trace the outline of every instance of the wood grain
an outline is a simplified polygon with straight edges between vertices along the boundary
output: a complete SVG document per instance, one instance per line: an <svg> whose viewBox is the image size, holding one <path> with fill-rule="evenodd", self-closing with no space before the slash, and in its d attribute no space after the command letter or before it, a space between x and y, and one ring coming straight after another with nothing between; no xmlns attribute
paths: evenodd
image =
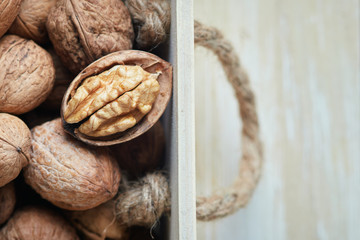
<svg viewBox="0 0 360 240"><path fill-rule="evenodd" d="M206 24L218 27L233 44L250 76L256 96L265 156L262 180L247 208L228 218L214 222L197 224L198 240L227 239L322 239L360 239L360 121L360 46L359 1L351 0L344 2L332 0L279 1L271 0L194 0L194 17ZM230 184L237 174L240 152L240 133L241 125L235 97L214 55L202 48L195 48L196 155L197 194L206 195Z"/></svg>
<svg viewBox="0 0 360 240"><path fill-rule="evenodd" d="M194 124L195 120L194 91L194 59L193 55L194 49L193 22L193 0L172 0L171 5L172 13L170 43L170 61L173 65L173 93L171 105L171 135L170 148L171 204L171 214L169 239L174 240L191 240L196 239L195 196L195 128Z"/></svg>

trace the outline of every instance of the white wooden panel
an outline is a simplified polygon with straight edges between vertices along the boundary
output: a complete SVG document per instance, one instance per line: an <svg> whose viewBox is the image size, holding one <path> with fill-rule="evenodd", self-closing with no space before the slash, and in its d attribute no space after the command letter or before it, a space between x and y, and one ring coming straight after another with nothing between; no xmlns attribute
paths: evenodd
<svg viewBox="0 0 360 240"><path fill-rule="evenodd" d="M218 27L233 44L250 76L256 94L265 158L262 180L247 208L228 218L208 223L197 222L198 240L235 239L265 240L298 239L360 239L360 120L359 1L315 0L298 1L294 0L194 0L194 17L206 24ZM236 102L230 85L226 82L224 74L214 55L197 46L195 53L196 153L197 194L206 195L231 183L237 174L238 160L241 155L239 137L241 126Z"/></svg>
<svg viewBox="0 0 360 240"><path fill-rule="evenodd" d="M192 240L196 238L195 199L195 146L194 87L194 60L193 55L194 51L193 28L193 4L192 0L171 0L172 12L172 19L170 41L170 60L174 67L174 81L172 102L171 127L171 163L170 167L171 173L171 204L170 238L172 240Z"/></svg>

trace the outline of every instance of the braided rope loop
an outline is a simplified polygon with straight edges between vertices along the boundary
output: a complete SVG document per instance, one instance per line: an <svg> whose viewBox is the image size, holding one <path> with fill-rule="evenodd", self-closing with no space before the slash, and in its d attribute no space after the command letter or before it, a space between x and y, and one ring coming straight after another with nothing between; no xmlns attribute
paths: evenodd
<svg viewBox="0 0 360 240"><path fill-rule="evenodd" d="M217 56L223 68L228 79L235 91L236 97L239 103L240 111L240 115L243 122L242 133L242 158L240 164L239 175L231 186L209 197L197 197L196 206L197 204L197 219L207 221L223 217L233 213L247 204L256 186L260 176L262 159L262 148L259 136L259 127L255 103L255 98L249 83L249 78L241 66L237 55L232 46L217 29L205 26L199 22L195 20L194 28L195 44L202 46L214 52Z"/></svg>

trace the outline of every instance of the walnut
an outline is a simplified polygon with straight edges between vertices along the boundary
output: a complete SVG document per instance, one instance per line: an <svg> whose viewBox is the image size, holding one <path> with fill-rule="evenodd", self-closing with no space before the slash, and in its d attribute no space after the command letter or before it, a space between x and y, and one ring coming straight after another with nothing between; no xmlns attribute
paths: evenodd
<svg viewBox="0 0 360 240"><path fill-rule="evenodd" d="M73 227L67 222L58 214L48 209L37 207L31 206L16 211L14 215L8 222L1 231L5 238L6 239L46 240L52 239L61 240L80 240Z"/></svg>
<svg viewBox="0 0 360 240"><path fill-rule="evenodd" d="M132 43L134 35L130 14L122 1L116 0L105 0L101 1L95 0L58 0L57 4L52 9L48 17L47 24L50 39L53 44L56 51L64 63L72 72L77 73L95 60L112 52L128 49L132 49Z"/></svg>
<svg viewBox="0 0 360 240"><path fill-rule="evenodd" d="M6 185L2 187L0 187L0 225L7 221L8 217L9 218L13 211L15 206L16 201L15 188L13 182L11 182Z"/></svg>
<svg viewBox="0 0 360 240"><path fill-rule="evenodd" d="M124 240L128 239L128 228L118 221L116 221L115 208L115 200L111 200L103 204L102 204L95 208L83 211L72 211L67 213L68 217L75 227L87 237L87 239L94 240L101 240L109 238L115 240Z"/></svg>
<svg viewBox="0 0 360 240"><path fill-rule="evenodd" d="M45 24L46 24L47 17L49 13L52 6L54 6L57 0L22 0L20 8L20 11L15 20L11 26L9 30L10 33L20 36L24 38L31 39L38 43L42 44L47 42L48 38Z"/></svg>
<svg viewBox="0 0 360 240"><path fill-rule="evenodd" d="M18 118L9 114L5 113L0 113L0 187L8 183L14 179L18 176L22 168L28 164L28 160L30 156L31 150L31 135L30 131L24 122Z"/></svg>
<svg viewBox="0 0 360 240"><path fill-rule="evenodd" d="M20 9L21 0L2 0L0 3L0 38L3 36L10 27L12 23L15 19Z"/></svg>
<svg viewBox="0 0 360 240"><path fill-rule="evenodd" d="M54 63L56 73L55 75L55 79L54 86L51 92L47 98L41 106L42 107L49 110L55 110L59 111L61 104L63 96L72 80L73 80L75 76L63 65L60 59L53 49L48 49L48 51L51 55Z"/></svg>
<svg viewBox="0 0 360 240"><path fill-rule="evenodd" d="M86 78L76 90L75 93L69 101L67 107L64 112L64 118L67 123L78 123L88 117L90 118L79 126L79 132L94 137L101 137L124 131L133 126L142 119L142 117L150 111L160 89L157 79L159 73L153 74L146 72L139 66L114 65L116 66L97 75Z"/></svg>
<svg viewBox="0 0 360 240"><path fill-rule="evenodd" d="M16 114L21 114L30 111L42 103L46 98L50 92L53 86L55 75L55 71L51 57L47 52L32 41L24 39L14 35L7 35L0 40L0 70L0 112L6 112Z"/></svg>
<svg viewBox="0 0 360 240"><path fill-rule="evenodd" d="M123 143L111 146L110 148L113 154L118 161L120 168L126 172L130 178L135 179L141 177L146 173L152 171L160 165L165 144L165 140L164 131L162 126L160 122L157 122L151 129L142 135L130 141Z"/></svg>
<svg viewBox="0 0 360 240"><path fill-rule="evenodd" d="M96 145L111 145L131 140L145 132L159 119L166 107L171 95L172 77L172 68L169 63L152 54L145 52L133 50L126 50L107 55L91 64L81 72L77 76L70 85L64 96L62 104L61 112L65 129L76 137L85 142Z"/></svg>
<svg viewBox="0 0 360 240"><path fill-rule="evenodd" d="M110 156L107 148L98 148L90 147L66 134L62 128L60 118L55 120L45 123L32 129L32 152L29 165L24 170L24 177L26 182L45 199L59 207L70 210L86 210L97 206L115 196L118 190L120 179L120 171L116 161Z"/></svg>

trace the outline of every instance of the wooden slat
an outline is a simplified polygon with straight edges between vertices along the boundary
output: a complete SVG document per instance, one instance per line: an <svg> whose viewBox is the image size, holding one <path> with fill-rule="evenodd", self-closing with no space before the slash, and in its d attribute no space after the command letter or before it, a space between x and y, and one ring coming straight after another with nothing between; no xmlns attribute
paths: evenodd
<svg viewBox="0 0 360 240"><path fill-rule="evenodd" d="M171 149L171 178L172 200L170 231L170 239L175 240L191 240L196 239L195 200L195 134L194 99L194 63L193 54L194 50L193 29L193 4L192 0L172 0L172 20L170 42L170 60L173 64L174 68L174 88L172 106L172 126Z"/></svg>

